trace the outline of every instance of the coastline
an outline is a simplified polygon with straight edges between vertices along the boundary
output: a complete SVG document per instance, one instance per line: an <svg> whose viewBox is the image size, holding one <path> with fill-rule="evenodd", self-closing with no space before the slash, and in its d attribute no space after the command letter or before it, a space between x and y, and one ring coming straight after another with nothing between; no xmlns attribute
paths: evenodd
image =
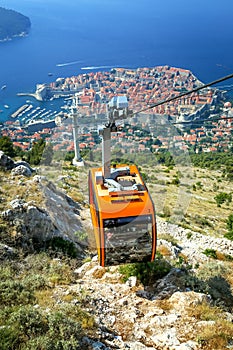
<svg viewBox="0 0 233 350"><path fill-rule="evenodd" d="M28 36L29 34L29 32L25 32L27 31L23 32L22 32L18 34L16 34L11 37L7 37L3 39L0 39L0 43L8 42L14 40L16 38L22 37L23 38Z"/></svg>
<svg viewBox="0 0 233 350"><path fill-rule="evenodd" d="M16 97L15 102L18 97L19 103L15 103L12 105L6 100L2 102L3 106L7 105L11 107L8 109L0 108L4 112L0 114L0 120L4 122L10 119L10 116L23 105L27 102L23 101L24 97L31 97L35 99L35 103L39 104L43 104L50 101L54 104L54 100L59 92L60 98L57 99L61 101L63 97L75 95L78 91L80 94L83 88L84 79L86 84L87 77L92 76L96 74L103 77L101 79L105 80L105 75L112 71L107 69L100 71L96 71L96 65L91 72L86 73L82 72L79 74L72 77L67 76L66 78L58 78L53 81L49 84L48 83L40 84L36 84L36 90L33 92L20 92L16 93ZM187 69L174 67L167 65L159 65L161 66L150 67L124 68L126 67L111 68L115 71L118 71L117 75L120 76L124 71L128 72L124 78L124 74L122 77L126 82L130 79L129 75L127 79L127 74L132 74L136 72L147 70L152 72L157 70L162 72L165 70L171 74L179 74L180 77L187 75L187 76L191 75L194 82L199 85L204 85L204 83L193 74L191 70ZM172 92L172 88L167 82L166 85L167 93ZM53 85L56 81L58 85L56 89L53 88ZM188 89L191 90L193 86L187 86ZM80 80L76 86L75 80ZM151 77L152 81L157 79ZM63 100L63 107L65 103ZM157 101L153 101L154 104ZM163 97L166 98L166 95Z"/></svg>

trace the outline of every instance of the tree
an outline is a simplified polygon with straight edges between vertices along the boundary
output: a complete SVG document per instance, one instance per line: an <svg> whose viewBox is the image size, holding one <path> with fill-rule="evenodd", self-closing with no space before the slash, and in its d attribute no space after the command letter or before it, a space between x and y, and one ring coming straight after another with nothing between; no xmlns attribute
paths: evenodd
<svg viewBox="0 0 233 350"><path fill-rule="evenodd" d="M41 139L39 141L34 143L31 150L28 153L27 160L30 164L34 165L38 165L40 163L46 144L45 140Z"/></svg>
<svg viewBox="0 0 233 350"><path fill-rule="evenodd" d="M66 153L64 160L67 161L72 161L75 156L75 152L74 151L70 151Z"/></svg>
<svg viewBox="0 0 233 350"><path fill-rule="evenodd" d="M12 157L16 156L15 155L15 151L13 146L13 142L11 140L8 136L3 136L1 137L0 138L0 150L4 152L7 156Z"/></svg>

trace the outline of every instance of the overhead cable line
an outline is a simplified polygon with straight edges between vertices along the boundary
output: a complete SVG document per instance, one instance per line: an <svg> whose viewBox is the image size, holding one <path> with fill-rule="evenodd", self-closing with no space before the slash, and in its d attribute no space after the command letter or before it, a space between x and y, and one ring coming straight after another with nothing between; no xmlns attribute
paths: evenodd
<svg viewBox="0 0 233 350"><path fill-rule="evenodd" d="M188 95L196 92L205 88L232 78L233 78L233 73L229 75L228 75L216 80L198 87L194 89L183 93L177 96L166 99L152 105L146 107L136 112L134 112L133 111L132 116L137 114L140 113L144 112L148 110L164 104L181 98Z"/></svg>
<svg viewBox="0 0 233 350"><path fill-rule="evenodd" d="M183 121L171 123L172 125L181 124L195 124L203 122L207 122L223 120L233 119L233 115L232 117L219 117L213 118L203 119L188 121Z"/></svg>

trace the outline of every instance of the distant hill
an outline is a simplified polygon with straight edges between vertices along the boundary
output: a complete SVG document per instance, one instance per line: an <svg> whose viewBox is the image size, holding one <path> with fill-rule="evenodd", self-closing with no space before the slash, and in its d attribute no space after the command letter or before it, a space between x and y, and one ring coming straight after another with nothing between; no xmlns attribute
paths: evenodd
<svg viewBox="0 0 233 350"><path fill-rule="evenodd" d="M11 39L14 37L19 36L23 36L28 33L29 29L30 29L31 25L30 19L22 14L17 12L13 10L7 9L0 7L0 41L6 41Z"/></svg>

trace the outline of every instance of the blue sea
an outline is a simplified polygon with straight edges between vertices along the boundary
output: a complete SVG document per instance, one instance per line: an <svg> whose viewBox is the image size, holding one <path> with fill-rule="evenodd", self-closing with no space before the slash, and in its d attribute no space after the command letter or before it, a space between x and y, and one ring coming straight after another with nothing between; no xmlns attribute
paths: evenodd
<svg viewBox="0 0 233 350"><path fill-rule="evenodd" d="M0 120L7 120L10 114L29 99L28 97L17 97L17 92L34 92L36 83L44 83L53 81L59 77L64 77L81 74L95 70L107 70L113 67L121 67L134 68L148 66L167 65L189 69L202 81L206 83L233 72L233 0L217 0L162 0L68 0L0 0L0 6L13 9L24 14L30 18L32 24L29 36L22 38L17 38L11 41L0 43L0 87L6 85L6 89L0 90ZM63 101L41 103L34 101L35 105L44 105L49 108L59 108ZM233 81L229 80L226 84L231 85ZM52 72L52 76L47 75Z"/></svg>

